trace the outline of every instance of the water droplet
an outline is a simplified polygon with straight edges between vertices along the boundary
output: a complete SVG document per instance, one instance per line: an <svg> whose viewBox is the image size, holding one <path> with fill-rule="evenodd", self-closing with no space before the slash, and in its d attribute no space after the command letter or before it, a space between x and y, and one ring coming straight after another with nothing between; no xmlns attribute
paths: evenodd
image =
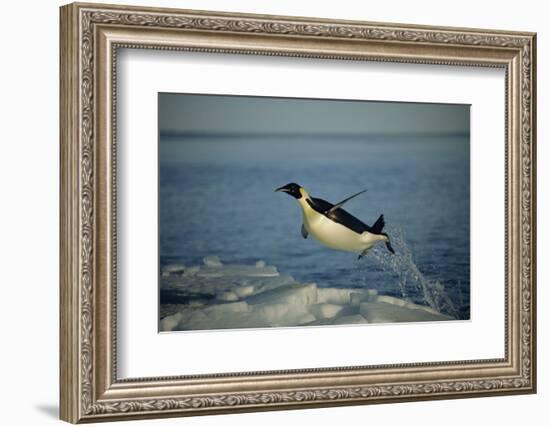
<svg viewBox="0 0 550 427"><path fill-rule="evenodd" d="M420 270L414 261L413 253L405 241L403 232L399 227L391 226L387 226L386 230L390 236L391 241L396 253L394 254L389 253L385 248L376 247L368 253L367 257L373 260L385 271L393 273L397 276L398 286L402 296L407 299L414 300L415 295L411 295L407 289L414 289L419 293L418 297L426 304L438 311L459 319L459 312L456 308L445 290L445 286L438 281L428 280ZM408 281L412 282L409 288L406 287Z"/></svg>

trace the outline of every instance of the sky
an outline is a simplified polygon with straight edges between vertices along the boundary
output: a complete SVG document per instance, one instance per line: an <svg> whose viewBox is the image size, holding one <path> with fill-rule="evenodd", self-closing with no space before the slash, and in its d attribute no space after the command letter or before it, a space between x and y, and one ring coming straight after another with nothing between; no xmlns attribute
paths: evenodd
<svg viewBox="0 0 550 427"><path fill-rule="evenodd" d="M226 134L255 134L259 133L280 134L403 134L409 133L460 134L469 133L470 123L470 105L353 101L342 101L260 97L159 93L159 133Z"/></svg>

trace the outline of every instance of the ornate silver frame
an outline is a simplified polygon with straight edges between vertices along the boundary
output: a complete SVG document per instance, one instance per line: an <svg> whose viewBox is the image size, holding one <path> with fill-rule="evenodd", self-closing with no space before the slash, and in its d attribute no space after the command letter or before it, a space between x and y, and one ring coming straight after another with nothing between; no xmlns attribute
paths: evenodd
<svg viewBox="0 0 550 427"><path fill-rule="evenodd" d="M534 393L536 389L535 288L536 273L535 68L536 34L502 31L430 27L289 17L236 14L90 4L73 4L61 7L60 136L61 140L60 349L61 419L74 423L97 421L360 404L509 394ZM115 125L116 52L118 47L143 48L338 59L500 67L506 70L506 169L505 182L506 188L505 355L503 359L431 363L224 374L169 378L116 379L116 248Z"/></svg>

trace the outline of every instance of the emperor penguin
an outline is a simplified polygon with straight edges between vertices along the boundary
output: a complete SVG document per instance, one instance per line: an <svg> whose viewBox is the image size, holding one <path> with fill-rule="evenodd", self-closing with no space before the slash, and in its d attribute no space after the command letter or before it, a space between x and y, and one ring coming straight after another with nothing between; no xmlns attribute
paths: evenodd
<svg viewBox="0 0 550 427"><path fill-rule="evenodd" d="M385 242L387 249L394 254L395 252L391 245L389 236L382 231L385 224L382 214L371 227L367 225L341 208L346 203L357 196L366 192L366 190L357 193L335 204L326 201L322 199L311 197L305 189L296 183L290 183L275 190L286 193L294 197L301 208L303 216L303 223L301 229L301 233L304 240L310 234L319 242L330 248L343 251L358 253L358 259L362 258L379 241Z"/></svg>

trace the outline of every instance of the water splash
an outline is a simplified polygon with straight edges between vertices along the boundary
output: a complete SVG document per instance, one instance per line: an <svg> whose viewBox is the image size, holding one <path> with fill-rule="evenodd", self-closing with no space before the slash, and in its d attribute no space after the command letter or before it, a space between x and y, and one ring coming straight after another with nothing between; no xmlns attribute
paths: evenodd
<svg viewBox="0 0 550 427"><path fill-rule="evenodd" d="M414 302L423 302L439 312L456 318L460 318L460 313L451 300L442 283L437 280L428 280L419 269L414 260L412 251L405 241L403 232L400 228L392 226L387 226L385 231L389 234L393 248L395 249L396 254L391 254L384 245L377 245L369 251L365 259L373 261L384 270L395 274L398 280L397 284L402 297Z"/></svg>

